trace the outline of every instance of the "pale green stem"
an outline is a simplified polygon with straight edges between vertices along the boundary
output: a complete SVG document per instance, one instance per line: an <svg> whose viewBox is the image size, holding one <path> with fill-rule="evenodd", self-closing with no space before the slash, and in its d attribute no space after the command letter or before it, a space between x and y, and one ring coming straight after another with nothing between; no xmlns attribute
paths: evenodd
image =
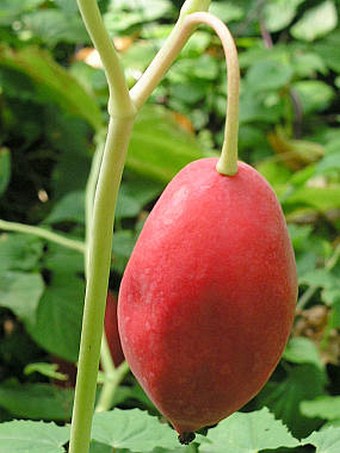
<svg viewBox="0 0 340 453"><path fill-rule="evenodd" d="M81 253L85 253L86 247L84 243L80 241L76 240L69 239L61 235L47 230L43 228L24 224L2 220L0 220L0 230L15 232L32 235L45 239L48 241L53 242L62 246L69 249L75 250Z"/></svg>
<svg viewBox="0 0 340 453"><path fill-rule="evenodd" d="M133 123L133 118L111 118L96 192L89 248L88 277L86 290L81 339L78 366L78 371L73 412L69 453L84 453L88 451L90 439L100 353L100 346L103 330L105 307L111 257L114 215L118 191Z"/></svg>
<svg viewBox="0 0 340 453"><path fill-rule="evenodd" d="M98 401L95 411L98 412L106 411L110 409L113 401L114 395L119 385L129 371L129 366L125 360L119 367L115 368L107 341L105 336L103 336L102 340L101 357L101 361L104 373L104 382Z"/></svg>
<svg viewBox="0 0 340 453"><path fill-rule="evenodd" d="M297 304L297 308L298 310L302 310L307 304L314 295L315 294L319 287L320 286L316 286L312 285L303 293L299 299ZM330 258L326 261L324 268L325 270L329 271L334 268L338 261L340 256L340 245L337 245L337 246L334 251Z"/></svg>
<svg viewBox="0 0 340 453"><path fill-rule="evenodd" d="M79 9L84 23L93 43L99 54L105 71L109 87L110 95L108 110L111 116L126 117L130 117L136 114L135 108L131 102L125 76L112 40L106 30L96 0L77 0Z"/></svg>
<svg viewBox="0 0 340 453"><path fill-rule="evenodd" d="M149 66L135 85L130 91L131 98L138 109L144 104L146 100L160 81L174 60L197 26L201 24L206 24L213 28L216 33L221 40L226 59L227 67L228 94L227 101L227 108L225 128L225 136L222 149L221 156L217 164L217 171L222 174L230 176L237 174L238 138L239 93L240 76L237 53L234 41L226 25L216 17L206 12L198 12L180 17L168 39Z"/></svg>
<svg viewBox="0 0 340 453"><path fill-rule="evenodd" d="M93 211L95 192L99 175L103 153L104 146L104 142L99 139L99 142L97 146L93 157L89 176L87 181L85 193L85 224L86 228L85 235L85 242L88 249L88 245L90 241L90 235L91 227L93 216ZM85 255L85 275L89 274L88 273L88 251Z"/></svg>

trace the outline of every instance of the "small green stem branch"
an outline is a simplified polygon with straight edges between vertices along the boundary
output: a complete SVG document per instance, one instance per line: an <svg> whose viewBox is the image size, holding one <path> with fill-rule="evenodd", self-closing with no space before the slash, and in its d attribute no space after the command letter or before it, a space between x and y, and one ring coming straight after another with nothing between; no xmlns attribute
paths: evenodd
<svg viewBox="0 0 340 453"><path fill-rule="evenodd" d="M75 250L81 253L85 253L86 247L84 243L80 241L76 240L69 239L61 235L47 230L43 228L19 223L0 220L0 230L15 232L32 235L45 239L48 241L53 242L69 249Z"/></svg>
<svg viewBox="0 0 340 453"><path fill-rule="evenodd" d="M239 94L240 76L236 46L232 37L228 29L224 23L216 17L206 12L199 12L188 14L181 14L179 19L164 45L149 66L135 85L130 91L130 95L138 110L144 104L146 100L158 84L198 25L205 24L213 28L216 33L221 40L226 59L228 88L227 109L225 128L225 136L222 149L221 156L217 164L217 171L222 174L230 176L237 174L238 138L238 131L239 123L238 119L239 109Z"/></svg>
<svg viewBox="0 0 340 453"><path fill-rule="evenodd" d="M96 192L89 246L88 273L78 367L78 371L72 420L70 446L69 453L83 453L88 451L90 439L92 418L94 405L100 352L100 346L103 328L107 288L111 258L114 214L118 192L134 118L111 118Z"/></svg>
<svg viewBox="0 0 340 453"><path fill-rule="evenodd" d="M125 360L117 369L113 363L112 358L108 343L105 334L102 338L101 355L101 362L104 373L104 382L98 401L95 411L100 412L105 411L110 409L112 405L114 395L117 388L121 381L122 381L129 370L129 366Z"/></svg>

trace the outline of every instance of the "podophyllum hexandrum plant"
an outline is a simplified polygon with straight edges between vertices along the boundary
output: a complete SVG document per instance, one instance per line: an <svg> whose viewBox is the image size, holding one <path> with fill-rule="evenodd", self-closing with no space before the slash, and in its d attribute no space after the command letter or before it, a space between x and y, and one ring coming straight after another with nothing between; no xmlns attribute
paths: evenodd
<svg viewBox="0 0 340 453"><path fill-rule="evenodd" d="M227 59L228 77L228 99L224 142L220 159L199 161L183 170L168 187L151 215L132 256L123 281L119 309L119 319L124 351L132 370L156 405L169 419L177 430L182 443L190 442L198 428L217 422L239 408L262 387L277 363L287 340L292 321L297 290L295 263L283 216L276 198L267 183L251 168L237 162L239 75L236 50L230 32L219 19L207 13L210 1L189 0L184 3L178 21L165 44L134 87L129 91L116 51L105 29L96 1L79 0L78 4L85 24L104 65L110 92L108 108L110 119L91 212L86 267L87 283L70 443L70 453L82 453L88 450L96 386L110 263L115 206L130 137L136 115L198 25L209 24L221 39ZM202 371L201 360L194 357L199 342L208 366ZM256 342L257 332L268 328L268 341ZM253 379L241 380L249 368L253 371Z"/></svg>

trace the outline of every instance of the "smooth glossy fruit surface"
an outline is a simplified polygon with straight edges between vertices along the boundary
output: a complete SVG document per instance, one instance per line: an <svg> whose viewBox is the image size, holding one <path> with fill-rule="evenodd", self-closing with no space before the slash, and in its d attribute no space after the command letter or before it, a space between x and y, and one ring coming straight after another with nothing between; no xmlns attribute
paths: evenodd
<svg viewBox="0 0 340 453"><path fill-rule="evenodd" d="M190 163L170 182L147 219L124 274L119 295L118 314L119 329L124 353L133 373L156 406L170 421L179 433L192 432L202 427L216 423L241 407L261 389L278 363L289 335L293 319L297 292L297 280L294 256L281 208L270 186L252 167L239 162L237 175L230 177L220 175L215 168L217 160L212 157Z"/></svg>

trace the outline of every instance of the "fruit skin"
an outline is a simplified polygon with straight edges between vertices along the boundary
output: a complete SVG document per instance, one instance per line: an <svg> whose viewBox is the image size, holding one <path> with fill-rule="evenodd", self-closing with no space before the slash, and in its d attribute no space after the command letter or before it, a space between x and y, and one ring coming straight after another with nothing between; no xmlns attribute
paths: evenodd
<svg viewBox="0 0 340 453"><path fill-rule="evenodd" d="M297 294L297 281L295 261L282 210L270 186L253 168L244 163L238 162L238 173L231 177L220 175L215 169L217 159L207 158L190 163L170 182L148 217L128 264L121 285L118 304L118 323L124 354L135 376L158 409L165 415L180 434L193 431L216 423L240 408L260 390L271 375L281 356L292 325Z"/></svg>
<svg viewBox="0 0 340 453"><path fill-rule="evenodd" d="M107 340L111 354L115 367L117 367L124 361L124 357L118 331L117 308L117 300L115 294L109 290L107 294L105 314L104 325Z"/></svg>

